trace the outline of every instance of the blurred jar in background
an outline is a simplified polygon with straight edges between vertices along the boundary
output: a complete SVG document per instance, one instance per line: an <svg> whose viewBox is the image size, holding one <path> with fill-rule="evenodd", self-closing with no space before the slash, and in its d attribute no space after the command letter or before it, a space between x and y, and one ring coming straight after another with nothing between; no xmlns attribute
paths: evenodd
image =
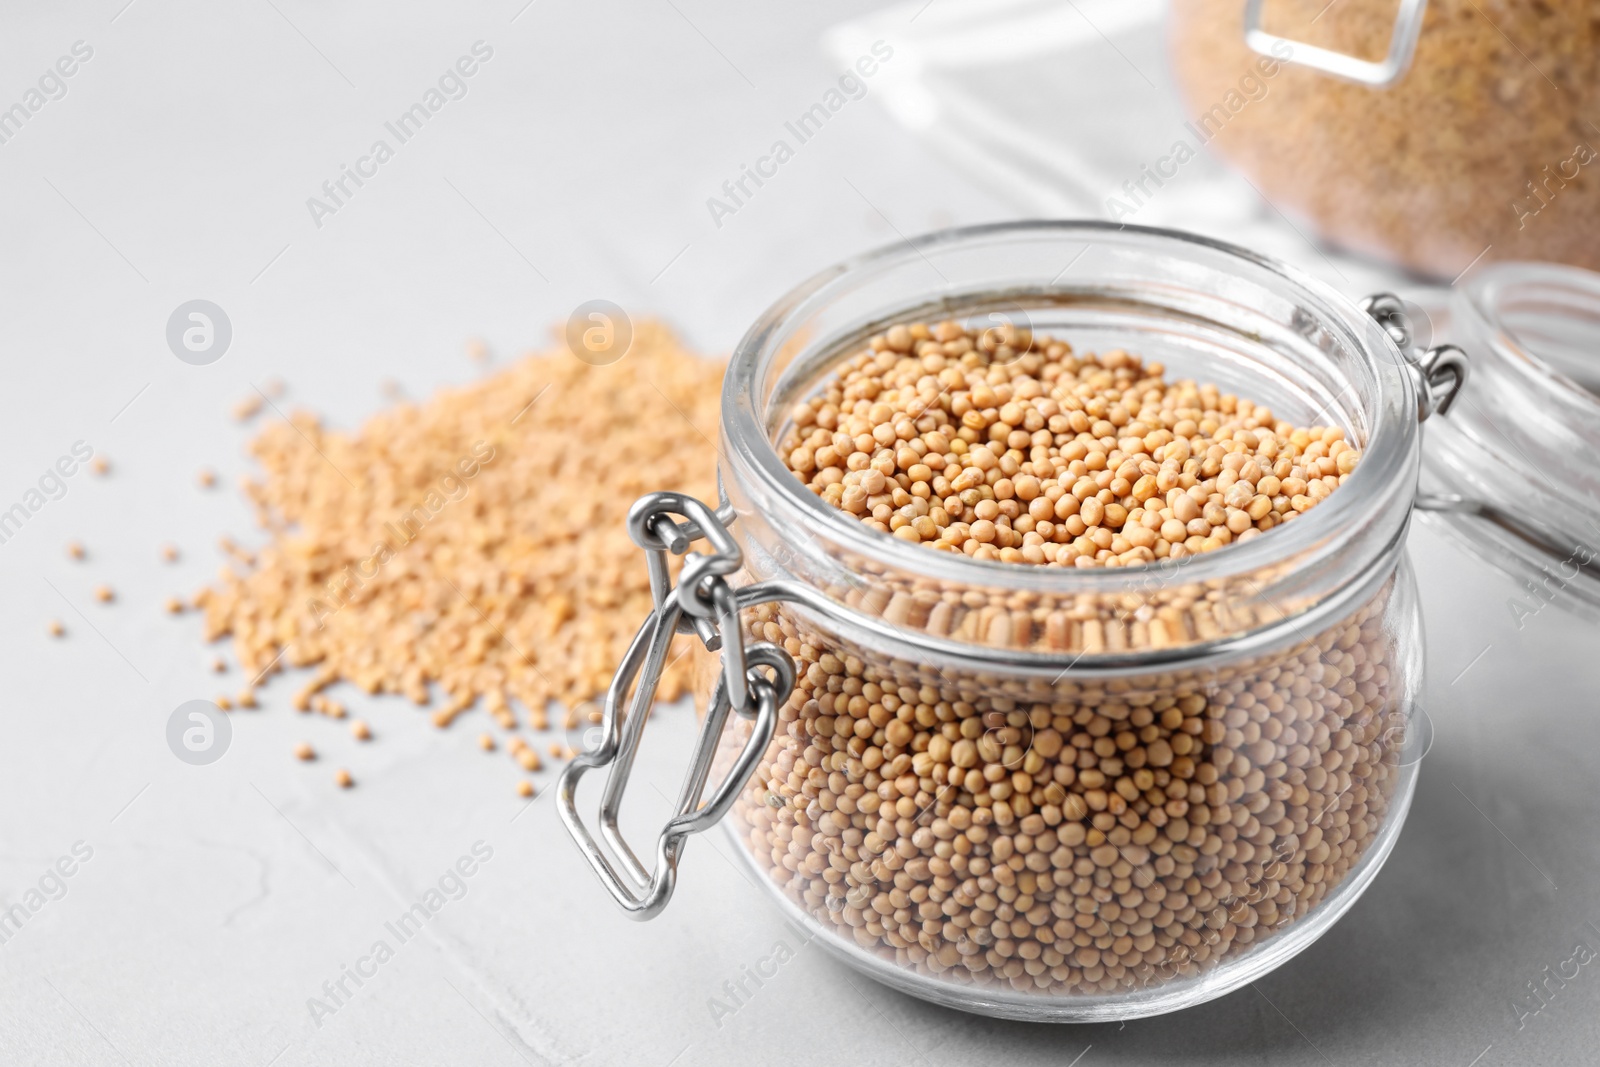
<svg viewBox="0 0 1600 1067"><path fill-rule="evenodd" d="M1554 260L1600 270L1600 0L1261 0L1173 0L1171 31L1176 73L1194 126L1280 210L1311 223L1327 241L1431 275L1451 279L1481 258ZM1255 26L1247 25L1247 8L1255 8Z"/></svg>

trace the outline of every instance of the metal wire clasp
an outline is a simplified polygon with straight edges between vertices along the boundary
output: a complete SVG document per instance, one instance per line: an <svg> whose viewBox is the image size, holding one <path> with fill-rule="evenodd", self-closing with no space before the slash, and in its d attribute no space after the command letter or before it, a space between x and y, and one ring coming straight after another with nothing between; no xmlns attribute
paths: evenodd
<svg viewBox="0 0 1600 1067"><path fill-rule="evenodd" d="M637 500L627 517L630 536L647 554L654 607L627 650L605 697L600 746L573 759L558 780L557 802L563 823L608 891L630 917L641 921L656 916L670 899L685 838L713 826L732 805L773 736L779 709L795 684L794 662L782 648L763 642L745 644L737 613L763 598L739 597L725 579L742 567L742 555L727 528L735 516L725 500L715 512L700 500L679 493L657 492ZM646 868L621 835L617 818L643 730L676 633L695 633L709 651L721 651L721 668L672 817L657 838L653 868ZM723 780L707 798L706 783L729 712L753 721L752 732ZM576 784L590 769L611 766L599 808L600 842L576 812ZM666 553L687 554L676 588L671 583ZM695 540L708 541L711 552L687 552Z"/></svg>
<svg viewBox="0 0 1600 1067"><path fill-rule="evenodd" d="M1387 55L1383 60L1375 62L1268 33L1262 29L1262 8L1265 0L1247 0L1244 15L1245 41L1250 48L1261 55L1318 70L1345 80L1380 88L1393 84L1406 72L1411 63L1420 34L1428 0L1402 0Z"/></svg>

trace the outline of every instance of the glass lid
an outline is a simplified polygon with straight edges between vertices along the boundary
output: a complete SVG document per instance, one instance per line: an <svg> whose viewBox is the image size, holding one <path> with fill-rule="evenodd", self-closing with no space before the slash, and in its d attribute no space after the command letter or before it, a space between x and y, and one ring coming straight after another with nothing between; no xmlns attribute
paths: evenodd
<svg viewBox="0 0 1600 1067"><path fill-rule="evenodd" d="M1426 427L1418 508L1477 555L1526 584L1542 601L1567 600L1592 617L1600 613L1600 274L1572 267L1530 263L1504 263L1485 267L1449 297L1424 298L1422 330L1432 329L1432 343L1453 342L1470 352L1471 373L1447 415L1430 420Z"/></svg>

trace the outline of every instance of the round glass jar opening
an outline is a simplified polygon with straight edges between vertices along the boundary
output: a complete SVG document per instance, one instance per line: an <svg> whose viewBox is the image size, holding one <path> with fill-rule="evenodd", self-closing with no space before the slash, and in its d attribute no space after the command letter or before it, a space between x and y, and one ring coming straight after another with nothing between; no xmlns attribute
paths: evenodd
<svg viewBox="0 0 1600 1067"><path fill-rule="evenodd" d="M737 349L725 383L722 473L749 579L783 584L793 595L746 614L751 637L780 644L795 658L801 679L729 821L743 855L824 945L881 980L929 1000L1006 1017L1067 1020L1127 1018L1174 1010L1227 992L1298 953L1355 901L1392 847L1414 784L1415 739L1407 736L1422 656L1416 602L1402 548L1419 461L1415 394L1401 356L1380 328L1353 305L1309 279L1238 249L1173 233L1085 224L1031 223L941 233L844 264L803 285L760 320ZM841 358L893 323L997 316L1086 350L1122 348L1263 404L1295 425L1337 424L1364 452L1354 472L1314 509L1252 541L1151 566L1082 570L979 561L906 544L869 529L814 497L773 448L793 403L811 394Z"/></svg>

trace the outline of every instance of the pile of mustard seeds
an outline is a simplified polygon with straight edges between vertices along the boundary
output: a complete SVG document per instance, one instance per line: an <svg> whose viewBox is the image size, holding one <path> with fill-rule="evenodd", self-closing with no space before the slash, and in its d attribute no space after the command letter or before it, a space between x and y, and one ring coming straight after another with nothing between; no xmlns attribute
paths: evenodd
<svg viewBox="0 0 1600 1067"><path fill-rule="evenodd" d="M775 604L754 608L750 631L795 655L800 681L780 713L774 737L735 808L744 845L773 883L833 934L915 973L976 987L1058 996L1118 994L1196 978L1314 914L1381 840L1402 775L1398 759L1405 721L1403 657L1395 645L1389 588L1315 636L1240 663L1112 679L1007 679L988 672L897 658L818 631ZM724 762L737 751L725 739Z"/></svg>
<svg viewBox="0 0 1600 1067"><path fill-rule="evenodd" d="M1257 536L1311 509L1341 484L1361 458L1339 427L1298 427L1276 418L1268 408L1192 381L1166 382L1163 366L1120 350L1080 355L1067 343L1008 327L978 331L947 321L893 326L845 361L817 394L797 405L778 447L788 466L821 498L874 528L907 541L978 558L1053 566L1097 567L1134 565L1210 551Z"/></svg>
<svg viewBox="0 0 1600 1067"><path fill-rule="evenodd" d="M644 560L626 533L626 510L644 492L670 488L713 500L721 365L686 351L665 327L640 322L626 357L609 366L593 366L564 348L527 358L485 380L379 413L354 434L328 430L313 416L296 413L267 427L250 445L262 474L244 485L270 538L257 552L232 548L233 565L194 600L204 610L206 638L232 637L240 668L255 686L288 667L316 667L293 701L300 710L344 709L319 691L340 682L433 705L440 727L479 702L507 729L517 726L513 701L526 708L529 726L546 730L550 702L565 705L572 726L579 706L607 689L612 672L652 605ZM689 680L690 658L675 658L660 684L661 700L675 700Z"/></svg>
<svg viewBox="0 0 1600 1067"><path fill-rule="evenodd" d="M735 808L746 847L768 877L828 931L909 971L975 987L1059 996L1118 994L1196 978L1310 915L1341 887L1382 835L1400 779L1396 748L1405 717L1388 585L1339 622L1239 662L1100 679L1066 671L1053 680L907 659L821 631L778 604L753 609L749 631L795 656L799 682L780 713L776 734ZM975 332L951 321L896 325L846 357L814 396L796 406L778 444L788 465L814 494L873 528L923 547L1001 562L1080 568L1136 566L1214 551L1293 521L1336 490L1361 459L1339 428L1294 426L1255 403L1191 381L1167 381L1164 367L1119 350L1089 355L1048 337L1010 328ZM984 645L1095 652L1168 647L1272 622L1231 603L1227 588L1156 590L1153 596L1045 598L888 583L860 598L894 624Z"/></svg>

